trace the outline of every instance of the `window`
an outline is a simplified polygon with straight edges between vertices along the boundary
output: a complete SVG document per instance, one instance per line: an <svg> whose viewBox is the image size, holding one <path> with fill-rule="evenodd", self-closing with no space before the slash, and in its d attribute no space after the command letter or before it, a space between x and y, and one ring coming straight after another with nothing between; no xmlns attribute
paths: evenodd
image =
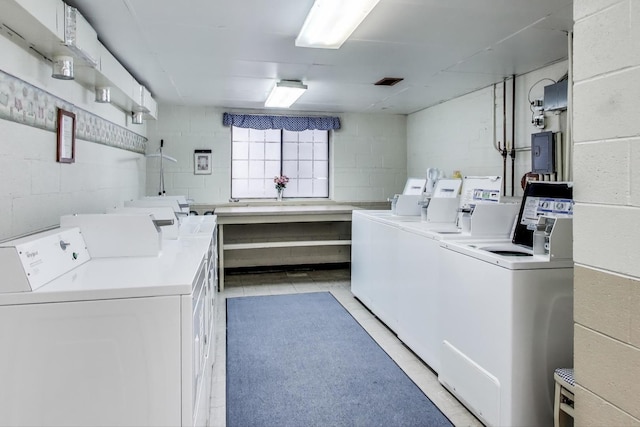
<svg viewBox="0 0 640 427"><path fill-rule="evenodd" d="M273 177L286 174L290 179L284 191L284 198L327 198L329 194L329 159L329 130L307 130L298 132L278 129L261 130L232 126L232 163L231 198L273 198L277 196Z"/></svg>

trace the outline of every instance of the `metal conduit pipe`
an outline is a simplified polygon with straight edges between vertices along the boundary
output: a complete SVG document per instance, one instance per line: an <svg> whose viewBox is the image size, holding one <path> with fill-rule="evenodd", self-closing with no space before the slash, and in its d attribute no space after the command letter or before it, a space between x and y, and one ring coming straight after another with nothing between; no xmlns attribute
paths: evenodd
<svg viewBox="0 0 640 427"><path fill-rule="evenodd" d="M511 160L511 196L514 197L515 185L515 159L516 155L515 140L515 116L516 94L516 76L514 73L512 80L512 116L511 129L512 133L511 138L511 148L510 152Z"/></svg>
<svg viewBox="0 0 640 427"><path fill-rule="evenodd" d="M563 174L561 178L564 181L571 181L573 178L573 143L572 139L573 127L573 50L573 31L570 31L567 36L568 50L568 88L567 119L567 124L566 135L564 143L564 149L563 158L564 162L563 167Z"/></svg>
<svg viewBox="0 0 640 427"><path fill-rule="evenodd" d="M506 159L507 155L506 132L506 77L503 81L503 110L502 108L503 116L502 124L503 128L503 146L501 149L501 154L503 158L503 170L502 174L503 180L503 190L502 194L506 196Z"/></svg>
<svg viewBox="0 0 640 427"><path fill-rule="evenodd" d="M496 151L500 152L500 147L499 142L497 139L497 117L496 106L497 108L496 99L496 95L497 83L494 83L492 87L493 89L493 93L492 97L493 101L492 116L492 121L493 131L492 142L493 146Z"/></svg>

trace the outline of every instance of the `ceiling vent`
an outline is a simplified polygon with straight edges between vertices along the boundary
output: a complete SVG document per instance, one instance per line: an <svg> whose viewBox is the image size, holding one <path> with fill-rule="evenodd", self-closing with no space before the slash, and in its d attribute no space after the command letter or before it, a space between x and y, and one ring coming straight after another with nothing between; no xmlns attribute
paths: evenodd
<svg viewBox="0 0 640 427"><path fill-rule="evenodd" d="M403 80L405 80L403 78L391 77L385 77L375 83L374 84L374 85L381 86L393 86Z"/></svg>

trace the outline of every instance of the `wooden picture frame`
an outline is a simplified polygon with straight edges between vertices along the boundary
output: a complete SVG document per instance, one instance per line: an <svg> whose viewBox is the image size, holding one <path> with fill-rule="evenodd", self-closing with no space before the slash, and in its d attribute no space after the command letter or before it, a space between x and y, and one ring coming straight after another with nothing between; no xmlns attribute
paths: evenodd
<svg viewBox="0 0 640 427"><path fill-rule="evenodd" d="M75 162L75 146L76 124L76 115L73 113L62 109L58 109L57 134L57 161L61 163L71 163Z"/></svg>
<svg viewBox="0 0 640 427"><path fill-rule="evenodd" d="M212 150L194 150L194 174L212 174Z"/></svg>

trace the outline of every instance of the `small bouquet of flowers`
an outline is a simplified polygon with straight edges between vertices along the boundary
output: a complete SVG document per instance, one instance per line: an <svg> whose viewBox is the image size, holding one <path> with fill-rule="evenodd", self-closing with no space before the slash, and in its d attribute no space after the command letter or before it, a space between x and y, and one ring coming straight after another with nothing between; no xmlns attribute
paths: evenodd
<svg viewBox="0 0 640 427"><path fill-rule="evenodd" d="M289 182L289 178L285 175L280 175L282 176L278 176L274 177L274 181L276 190L280 192L286 188L286 184Z"/></svg>

